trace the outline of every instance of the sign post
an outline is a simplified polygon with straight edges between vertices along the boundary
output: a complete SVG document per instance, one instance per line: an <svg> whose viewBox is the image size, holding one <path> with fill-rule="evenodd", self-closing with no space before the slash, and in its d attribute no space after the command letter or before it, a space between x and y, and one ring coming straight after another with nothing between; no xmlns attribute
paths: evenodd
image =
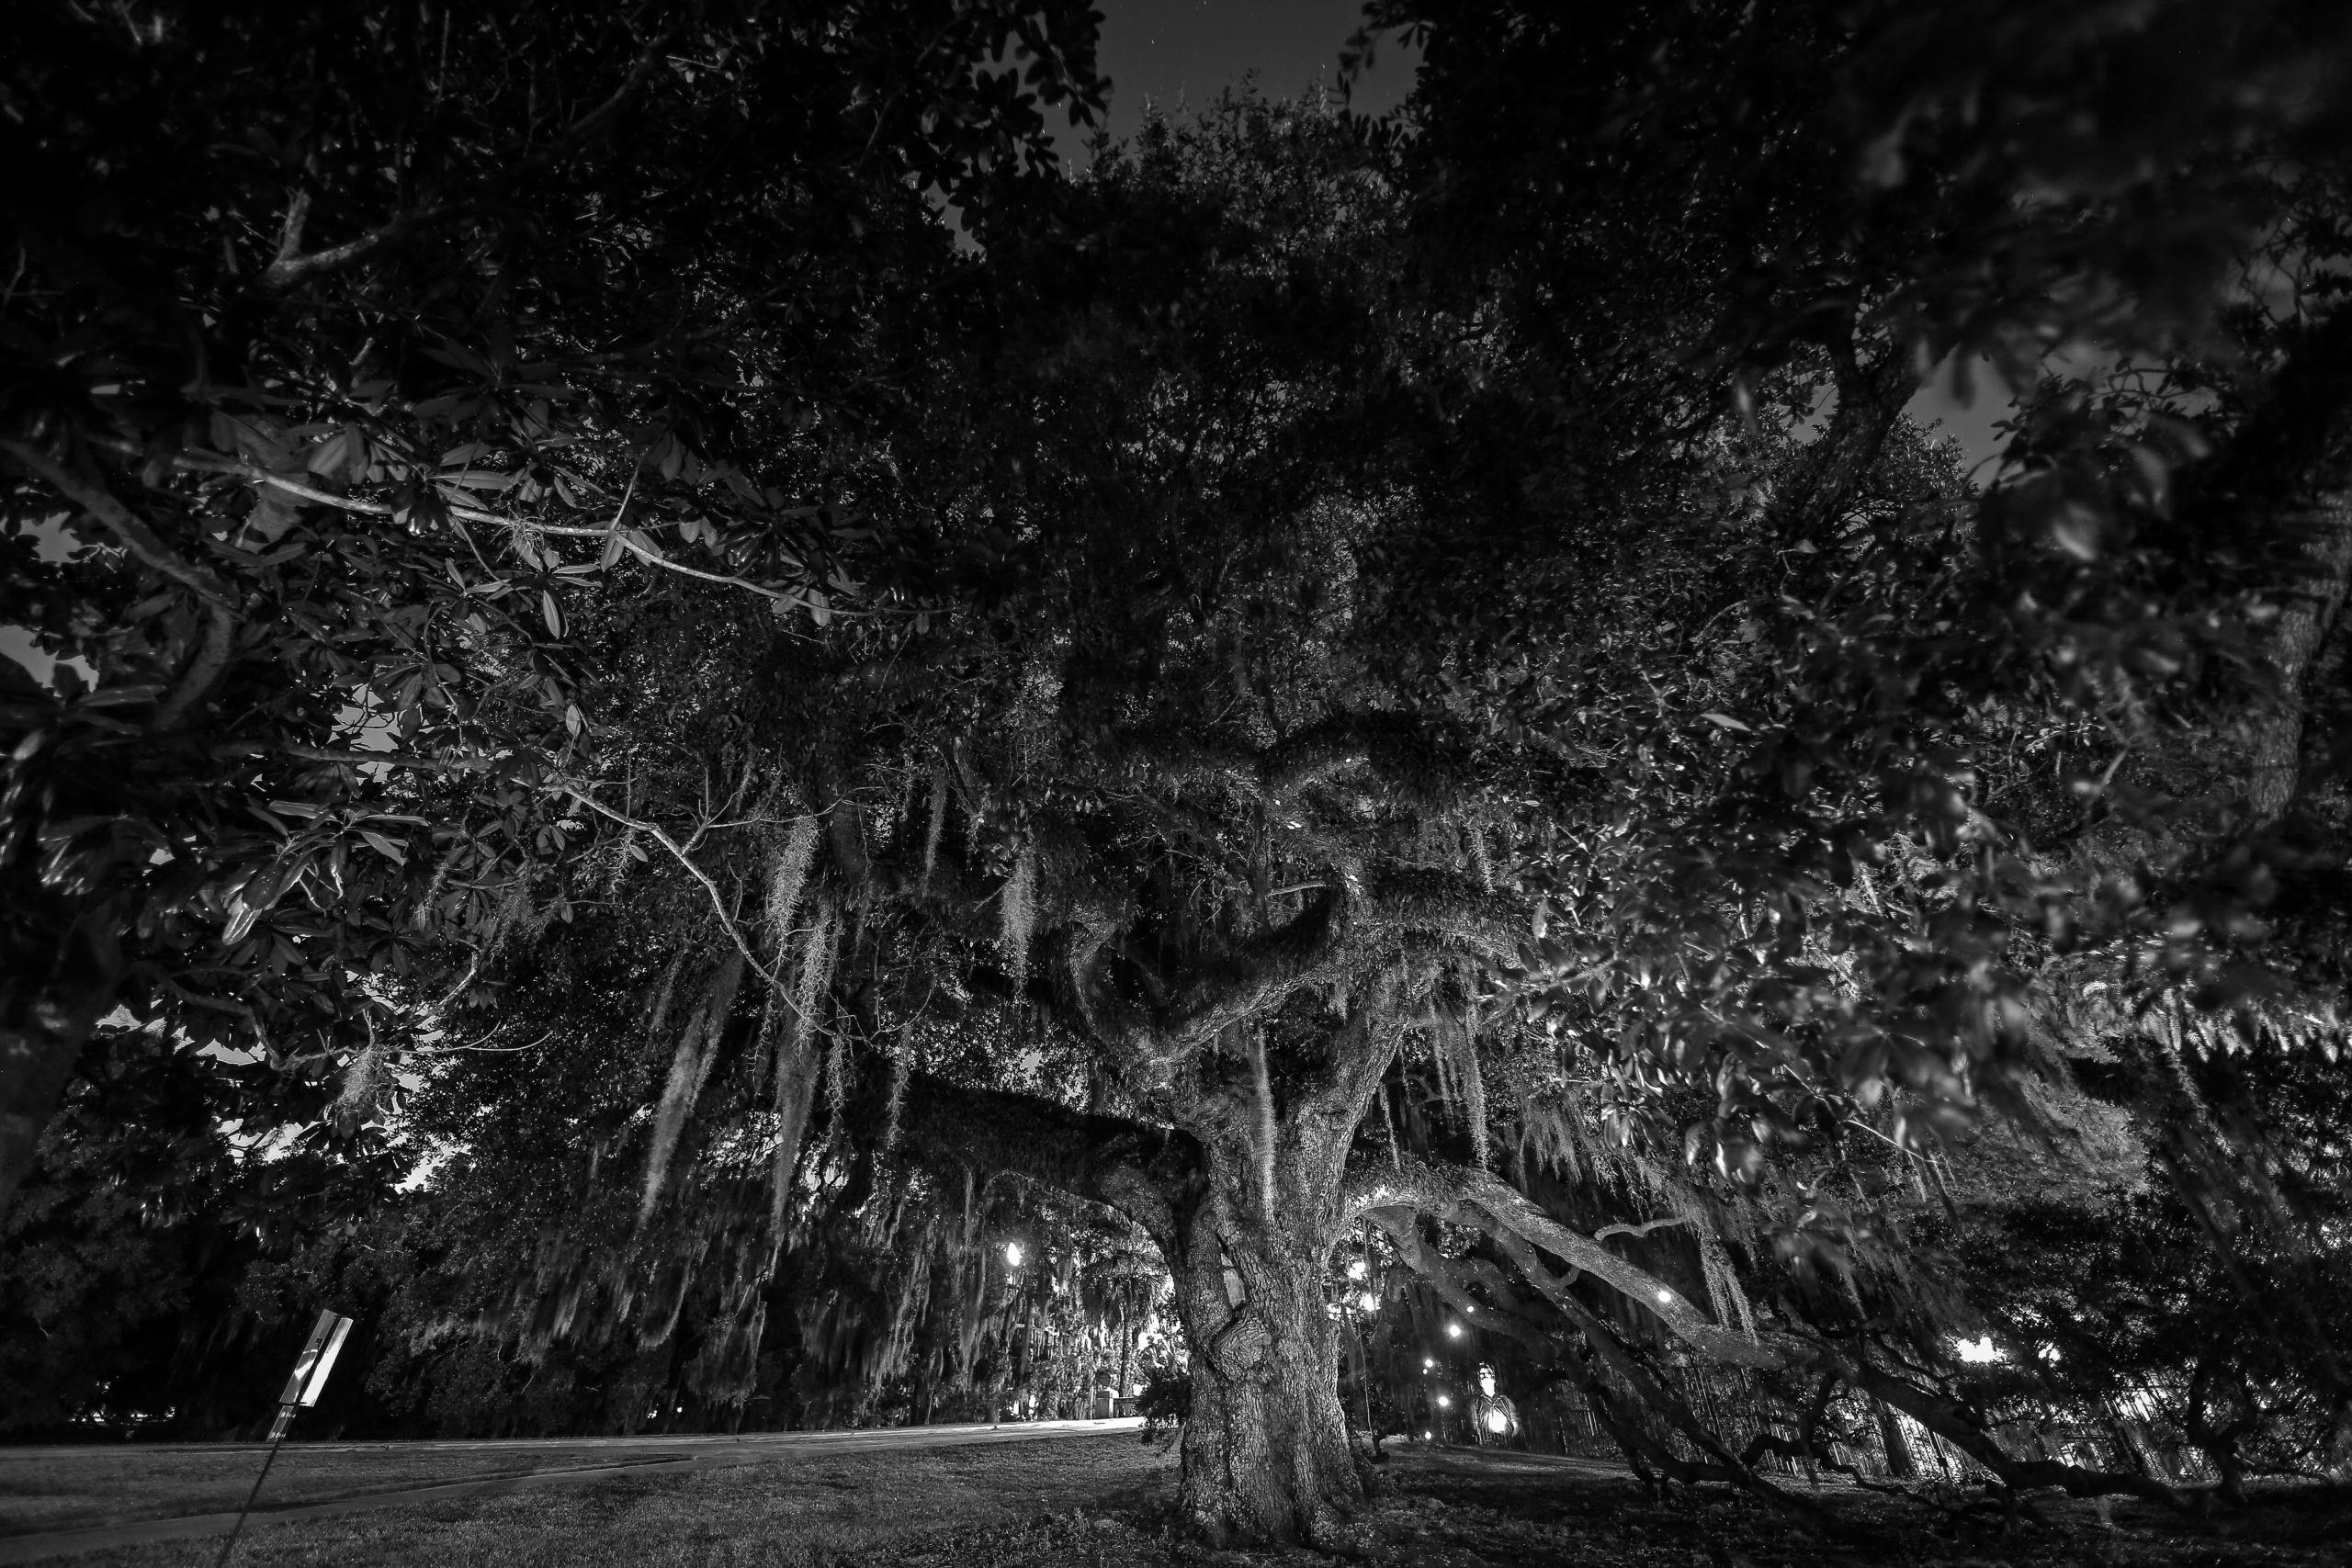
<svg viewBox="0 0 2352 1568"><path fill-rule="evenodd" d="M299 1410L316 1405L354 1320L322 1309L281 1394L279 1407L269 1434L270 1450L221 1551L217 1568L225 1568L245 1520Z"/></svg>

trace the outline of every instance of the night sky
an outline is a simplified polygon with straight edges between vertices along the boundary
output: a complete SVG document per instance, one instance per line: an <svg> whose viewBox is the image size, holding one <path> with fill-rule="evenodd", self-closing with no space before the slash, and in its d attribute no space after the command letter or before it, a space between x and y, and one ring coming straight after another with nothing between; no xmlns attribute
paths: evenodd
<svg viewBox="0 0 2352 1568"><path fill-rule="evenodd" d="M1254 70L1261 91L1271 97L1292 96L1318 84L1339 86L1339 51L1361 22L1362 0L1096 0L1105 17L1099 61L1114 84L1110 130L1124 136L1137 128L1147 100L1171 108L1181 101L1197 106ZM1375 69L1358 85L1351 105L1360 112L1380 113L1400 102L1410 87L1411 59L1393 43L1378 51Z"/></svg>

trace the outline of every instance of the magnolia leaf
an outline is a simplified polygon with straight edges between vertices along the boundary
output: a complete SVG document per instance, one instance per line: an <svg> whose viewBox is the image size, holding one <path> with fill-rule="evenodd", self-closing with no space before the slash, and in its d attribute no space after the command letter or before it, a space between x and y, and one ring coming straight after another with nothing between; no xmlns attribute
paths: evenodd
<svg viewBox="0 0 2352 1568"><path fill-rule="evenodd" d="M405 849L385 835L363 828L358 829L359 836L372 848L396 864L404 864L406 858Z"/></svg>

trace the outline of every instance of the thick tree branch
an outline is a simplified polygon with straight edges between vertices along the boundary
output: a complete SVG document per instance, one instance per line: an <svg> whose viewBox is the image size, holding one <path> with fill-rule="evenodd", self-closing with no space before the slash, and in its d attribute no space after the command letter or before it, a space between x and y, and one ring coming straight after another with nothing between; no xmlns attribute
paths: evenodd
<svg viewBox="0 0 2352 1568"><path fill-rule="evenodd" d="M1781 544L1826 543L1836 522L1879 455L1920 380L1909 346L1899 343L1888 348L1873 364L1861 363L1849 339L1835 349L1837 404L1827 425L1801 459L1796 473L1771 508L1767 526Z"/></svg>
<svg viewBox="0 0 2352 1568"><path fill-rule="evenodd" d="M445 492L439 499L449 516L518 533L526 531L548 536L616 542L625 552L660 570L702 581L743 589L777 603L796 605L805 604L805 594L724 573L712 572L673 561L617 525L567 525L503 515L450 500ZM233 474L311 502L362 515L390 516L396 510L389 503L330 493L300 480L237 460L185 453L174 460L174 467L191 471Z"/></svg>
<svg viewBox="0 0 2352 1568"><path fill-rule="evenodd" d="M1312 979L1340 952L1348 933L1348 898L1342 891L1328 890L1292 920L1231 953L1222 962L1198 964L1193 978L1176 989L1168 1006L1156 1010L1154 1028L1164 1035L1190 1043L1209 1036L1229 1024L1253 1017L1280 998Z"/></svg>
<svg viewBox="0 0 2352 1568"><path fill-rule="evenodd" d="M970 1169L980 1175L1010 1174L1079 1199L1110 1207L1140 1225L1165 1248L1172 1247L1176 1226L1203 1179L1203 1154L1190 1134L1113 1116L1078 1111L1034 1096L962 1087L925 1074L910 1074L904 1089L898 1121L899 1146L921 1165Z"/></svg>
<svg viewBox="0 0 2352 1568"><path fill-rule="evenodd" d="M1777 1369L1793 1364L1789 1349L1758 1342L1711 1322L1705 1314L1663 1280L1590 1237L1561 1224L1521 1194L1488 1172L1417 1161L1396 1169L1365 1166L1346 1182L1343 1220L1385 1207L1410 1206L1498 1235L1516 1235L1609 1285L1657 1317L1677 1337L1713 1359L1763 1369Z"/></svg>
<svg viewBox="0 0 2352 1568"><path fill-rule="evenodd" d="M1686 1343L1714 1359L1758 1368L1830 1375L1905 1414L1953 1443L2014 1491L2054 1487L2075 1496L2126 1495L2179 1508L2193 1506L2196 1495L2144 1477L2094 1471L2058 1461L2015 1461L1952 1403L1903 1378L1881 1371L1862 1357L1835 1344L1779 1332L1753 1340L1709 1323L1696 1308L1655 1277L1547 1216L1531 1201L1486 1172L1418 1163L1399 1172L1366 1168L1348 1182L1347 1213L1351 1217L1382 1209L1416 1210L1487 1231L1528 1278L1583 1328L1589 1314L1566 1292L1527 1245L1548 1251L1640 1303ZM1607 1348L1596 1339L1595 1349L1606 1358Z"/></svg>

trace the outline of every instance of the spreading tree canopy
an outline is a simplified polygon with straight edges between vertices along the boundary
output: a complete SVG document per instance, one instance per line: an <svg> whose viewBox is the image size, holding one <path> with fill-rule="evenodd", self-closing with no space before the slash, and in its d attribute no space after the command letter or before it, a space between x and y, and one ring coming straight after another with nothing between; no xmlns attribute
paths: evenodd
<svg viewBox="0 0 2352 1568"><path fill-rule="evenodd" d="M1377 1369L1356 1314L1449 1312L1571 1390L1649 1471L1779 1494L1676 1382L1681 1361L1738 1368L1797 1413L1779 1452L1824 1458L1847 1408L1925 1427L2006 1485L2183 1497L2174 1474L2069 1463L1998 1440L2004 1402L2171 1401L2228 1490L2256 1464L2309 1469L2352 1423L2338 1279L2342 808L2329 689L2352 541L2342 280L2344 37L2325 7L2155 5L2063 23L2029 6L1454 6L1375 5L1422 48L1420 86L1396 124L1242 98L1146 130L1068 180L1009 165L1039 130L1029 92L1093 103L1088 18L1053 6L880 9L839 28L746 15L664 34L500 12L437 29L386 11L384 38L420 53L379 110L358 83L191 174L107 154L204 195L93 220L51 187L17 222L28 269L7 428L28 620L100 671L12 707L10 1072L19 1169L79 1042L117 1005L159 1042L296 1068L362 1148L394 1117L447 1159L401 1235L447 1260L395 1290L412 1353L466 1332L533 1365L674 1364L650 1385L754 1417L795 1356L804 1417L839 1386L1002 1387L1050 1332L1131 1359L1164 1269L1187 1391L1181 1506L1211 1537L1332 1539L1365 1486L1337 1370L1369 1401ZM175 17L109 42L151 75L96 104L227 93L207 60L334 62L324 32L212 36ZM2154 1317L2001 1271L2076 1247L2086 1212L2147 1241L2176 1297ZM2005 452L1976 471L1904 413L1940 364L2013 387ZM12 128L53 168L121 133L62 113ZM103 548L44 565L33 547L65 507ZM2008 1348L2007 1382L1968 1381L1959 1333ZM2249 1310L2223 1319L2179 1291L2212 1278ZM2094 352L2095 373L2036 379L2058 346ZM957 202L960 246L920 197Z"/></svg>

